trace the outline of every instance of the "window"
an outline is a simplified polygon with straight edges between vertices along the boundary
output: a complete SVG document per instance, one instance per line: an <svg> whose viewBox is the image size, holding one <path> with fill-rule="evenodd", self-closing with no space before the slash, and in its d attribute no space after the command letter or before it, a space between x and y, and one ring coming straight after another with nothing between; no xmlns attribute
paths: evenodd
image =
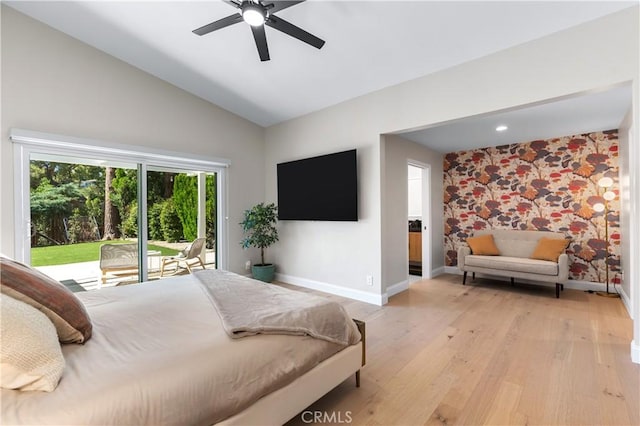
<svg viewBox="0 0 640 426"><path fill-rule="evenodd" d="M225 183L228 161L214 158L191 157L183 154L13 129L9 134L15 144L16 215L16 258L39 268L66 284L79 285L87 290L128 280L143 281L173 274L181 264L162 262L168 256L175 255L196 239L205 239L199 258L210 267L226 267L226 228L222 220L226 205ZM117 245L116 251L130 251L138 261L101 268L104 244ZM73 267L53 269L59 264L67 265L71 263ZM170 270L160 272L165 263L172 266ZM116 240L103 242L105 235Z"/></svg>

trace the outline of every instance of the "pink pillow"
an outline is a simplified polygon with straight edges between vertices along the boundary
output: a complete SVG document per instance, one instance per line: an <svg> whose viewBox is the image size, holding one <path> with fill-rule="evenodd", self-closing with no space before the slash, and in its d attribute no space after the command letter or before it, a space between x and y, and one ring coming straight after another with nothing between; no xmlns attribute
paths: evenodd
<svg viewBox="0 0 640 426"><path fill-rule="evenodd" d="M5 257L0 257L0 291L8 296L26 303L42 311L53 323L57 331L60 342L65 343L84 343L91 337L92 329L91 321L84 306L71 291L58 282L44 274L28 266Z"/></svg>

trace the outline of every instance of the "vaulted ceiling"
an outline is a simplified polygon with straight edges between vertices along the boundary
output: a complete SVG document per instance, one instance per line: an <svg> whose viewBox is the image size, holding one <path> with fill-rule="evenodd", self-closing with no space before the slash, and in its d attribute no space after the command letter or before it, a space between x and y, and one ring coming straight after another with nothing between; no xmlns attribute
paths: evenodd
<svg viewBox="0 0 640 426"><path fill-rule="evenodd" d="M635 1L507 1L503 2L453 1L314 1L310 0L280 11L277 15L326 41L321 51L269 27L265 30L272 60L260 62L249 26L242 22L203 36L192 34L194 29L238 11L223 1L63 1L10 1L5 4L126 62L260 125L268 126L324 108L361 95L444 69L580 24L634 5ZM620 102L620 97L611 96L612 102ZM420 141L420 136L413 133L412 138Z"/></svg>

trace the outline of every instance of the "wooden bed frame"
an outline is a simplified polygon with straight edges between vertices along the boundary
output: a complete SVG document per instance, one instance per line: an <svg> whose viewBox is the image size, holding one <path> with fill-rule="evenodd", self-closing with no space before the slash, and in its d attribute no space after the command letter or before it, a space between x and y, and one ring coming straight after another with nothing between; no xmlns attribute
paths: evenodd
<svg viewBox="0 0 640 426"><path fill-rule="evenodd" d="M345 380L351 375L355 373L356 379L356 387L360 387L360 370L366 361L366 329L364 321L354 320L363 339L356 345L350 346L324 361L286 386L263 397L249 407L237 414L216 424L219 425L239 425L254 424L279 426L284 424Z"/></svg>

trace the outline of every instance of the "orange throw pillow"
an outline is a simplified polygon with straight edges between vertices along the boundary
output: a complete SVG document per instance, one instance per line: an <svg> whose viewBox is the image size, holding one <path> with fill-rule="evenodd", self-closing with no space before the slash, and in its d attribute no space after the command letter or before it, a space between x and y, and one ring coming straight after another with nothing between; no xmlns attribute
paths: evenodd
<svg viewBox="0 0 640 426"><path fill-rule="evenodd" d="M494 256L501 255L495 243L492 233L480 236L467 238L466 242L472 250L472 254L477 255L490 255Z"/></svg>
<svg viewBox="0 0 640 426"><path fill-rule="evenodd" d="M562 239L548 238L542 237L539 241L531 257L533 259L557 262L560 255L563 254L571 241L567 239Z"/></svg>

